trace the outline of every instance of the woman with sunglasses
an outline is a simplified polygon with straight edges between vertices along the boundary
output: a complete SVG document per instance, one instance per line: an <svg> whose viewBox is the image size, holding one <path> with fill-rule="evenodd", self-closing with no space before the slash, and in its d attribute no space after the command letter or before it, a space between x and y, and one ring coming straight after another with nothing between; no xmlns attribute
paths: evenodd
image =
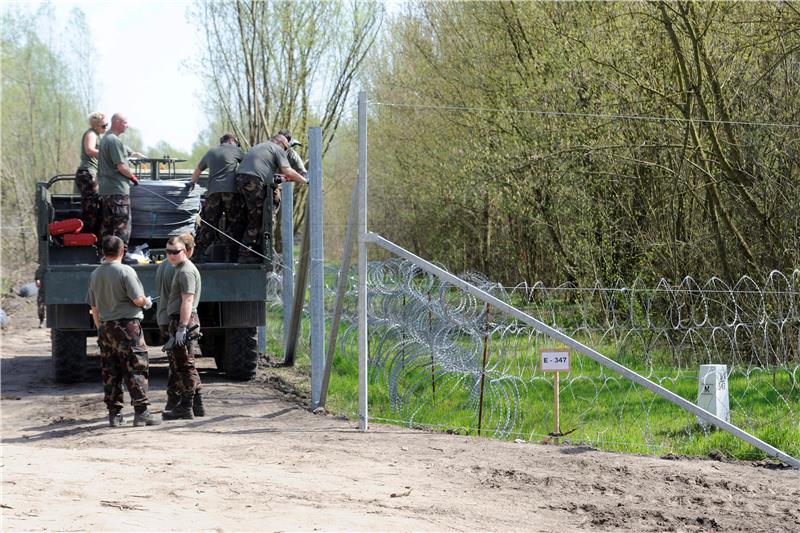
<svg viewBox="0 0 800 533"><path fill-rule="evenodd" d="M194 240L191 234L183 234L169 238L166 245L167 261L172 265L174 270L166 302L158 302L162 305L166 304L169 318L168 332L173 342L167 342L170 373L168 384L168 400L172 400L161 414L164 420L192 419L196 416L205 416L205 411L201 394L202 384L195 363L195 341L189 336L197 333L200 325L197 310L201 295L201 275L190 259L194 248ZM160 294L162 287L156 287Z"/></svg>
<svg viewBox="0 0 800 533"><path fill-rule="evenodd" d="M93 112L88 117L89 127L82 136L80 151L80 163L75 175L75 185L81 196L81 218L84 224L84 232L94 234L99 237L101 218L101 212L99 190L97 178L99 147L100 136L105 132L108 125L105 115L100 112Z"/></svg>

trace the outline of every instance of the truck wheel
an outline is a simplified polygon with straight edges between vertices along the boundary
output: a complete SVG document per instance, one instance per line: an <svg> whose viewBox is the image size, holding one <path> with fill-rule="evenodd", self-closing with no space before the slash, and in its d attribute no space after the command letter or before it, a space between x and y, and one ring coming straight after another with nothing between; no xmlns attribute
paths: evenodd
<svg viewBox="0 0 800 533"><path fill-rule="evenodd" d="M85 376L87 357L86 336L85 332L51 329L51 339L53 374L57 383L74 383L83 381Z"/></svg>
<svg viewBox="0 0 800 533"><path fill-rule="evenodd" d="M258 353L257 330L254 326L249 328L242 328L228 329L225 334L226 344L225 358L223 365L226 373L231 379L243 381L253 379L256 374L258 359Z"/></svg>

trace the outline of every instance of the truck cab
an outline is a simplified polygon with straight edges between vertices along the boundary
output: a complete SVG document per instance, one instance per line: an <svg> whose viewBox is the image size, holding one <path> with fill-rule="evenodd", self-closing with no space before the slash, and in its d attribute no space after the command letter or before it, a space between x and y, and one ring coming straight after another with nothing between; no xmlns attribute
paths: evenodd
<svg viewBox="0 0 800 533"><path fill-rule="evenodd" d="M53 374L57 382L74 382L83 380L87 365L87 338L96 335L89 305L85 303L90 275L100 262L99 246L64 246L62 240L49 234L48 223L81 217L81 194L52 192L56 183L75 179L73 175L58 175L37 184L36 201L39 264L45 267L46 324L51 330ZM271 200L264 205L263 229L265 257L255 264L237 264L211 254L212 260L196 265L202 277L203 289L198 311L203 336L200 341L201 356L214 358L218 368L234 380L247 380L255 376L258 360L257 327L265 325L269 277L273 270L272 255ZM198 186L191 193L186 186L191 176L191 171L175 169L179 160L166 157L130 161L140 179L140 185L131 189L131 210L134 221L128 250L147 244L150 258L131 265L137 273L147 295L155 295L155 274L159 261L165 260L164 248L169 237L182 233L187 227L197 229L198 213L204 200L205 175L201 175ZM156 307L167 302L156 301L153 308L146 310L142 324L148 347L160 345L160 334L156 319Z"/></svg>

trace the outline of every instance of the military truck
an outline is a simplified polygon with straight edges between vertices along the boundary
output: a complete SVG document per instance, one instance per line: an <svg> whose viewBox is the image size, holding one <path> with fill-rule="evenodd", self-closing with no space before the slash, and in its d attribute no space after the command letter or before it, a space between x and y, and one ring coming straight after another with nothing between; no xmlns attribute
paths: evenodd
<svg viewBox="0 0 800 533"><path fill-rule="evenodd" d="M73 180L73 175L57 175L37 185L38 252L40 264L46 267L45 279L46 325L51 329L52 365L55 380L64 383L80 381L84 378L87 366L87 338L96 335L89 307L85 302L90 275L99 263L98 246L71 247L62 245L60 239L49 234L48 223L80 216L81 197L77 192L60 194L53 191L56 183ZM202 356L214 357L217 367L234 380L248 380L255 376L258 360L257 327L265 325L268 276L272 269L271 215L272 201L266 201L264 211L263 226L265 258L253 265L211 261L197 265L202 277L203 289L198 309L202 332L200 343ZM140 226L134 224L128 250L147 243L152 261L146 264L132 264L143 284L146 295L156 295L154 283L158 258L164 259L164 250L168 237L181 232L155 219L152 225ZM176 170L176 159L166 157L137 160L133 162L142 187L149 180L164 180L163 185L173 184L187 195L191 194L186 186L191 172ZM147 344L151 347L161 345L155 311L167 302L156 301L154 307L145 312L142 324ZM164 203L153 194L152 203L160 203L157 209L150 205L147 195L134 195L132 190L132 211L135 217L143 213L156 219L158 209L166 216ZM201 176L198 188L192 193L199 195L203 190L205 176ZM160 348L151 348L151 358ZM169 205L177 213L185 210Z"/></svg>

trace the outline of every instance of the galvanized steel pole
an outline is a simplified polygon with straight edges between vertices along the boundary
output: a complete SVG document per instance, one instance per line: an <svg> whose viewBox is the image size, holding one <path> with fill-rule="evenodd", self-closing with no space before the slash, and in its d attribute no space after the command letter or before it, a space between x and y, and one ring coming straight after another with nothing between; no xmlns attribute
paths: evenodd
<svg viewBox="0 0 800 533"><path fill-rule="evenodd" d="M358 184L359 202L358 225L358 293L357 298L358 320L359 385L359 429L365 432L368 428L368 347L367 297L367 115L367 97L365 91L360 91L358 97Z"/></svg>
<svg viewBox="0 0 800 533"><path fill-rule="evenodd" d="M312 409L316 409L319 405L322 380L325 364L324 336L325 331L324 284L323 210L322 163L322 137L320 128L316 127L309 130L309 154L310 158L309 181L310 235L311 239L310 248L310 296L309 300L311 327L311 383Z"/></svg>

